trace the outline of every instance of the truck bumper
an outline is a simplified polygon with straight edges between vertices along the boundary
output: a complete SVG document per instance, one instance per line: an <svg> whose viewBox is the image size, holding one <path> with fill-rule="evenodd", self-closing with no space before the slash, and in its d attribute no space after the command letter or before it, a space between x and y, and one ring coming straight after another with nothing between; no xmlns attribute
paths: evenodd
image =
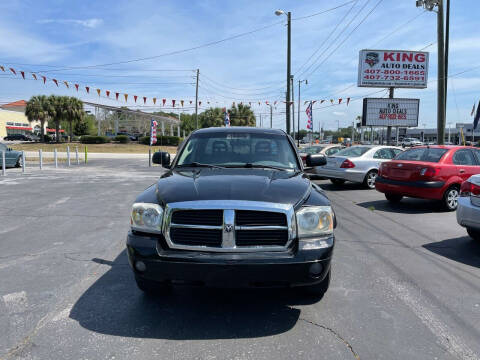
<svg viewBox="0 0 480 360"><path fill-rule="evenodd" d="M172 251L162 246L162 239L144 234L137 234L129 233L127 239L127 251L129 262L136 276L149 280L170 282L174 284L195 285L200 285L216 287L233 287L237 288L250 287L288 287L312 285L319 283L325 278L329 271L333 247L325 249L299 251L295 250L279 253L267 252L235 254L215 253L192 251ZM142 272L138 270L137 262L143 262Z"/></svg>

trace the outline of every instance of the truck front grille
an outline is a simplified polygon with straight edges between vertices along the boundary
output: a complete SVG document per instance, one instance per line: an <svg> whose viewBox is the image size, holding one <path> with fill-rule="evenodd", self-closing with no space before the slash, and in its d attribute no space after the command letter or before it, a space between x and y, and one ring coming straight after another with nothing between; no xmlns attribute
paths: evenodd
<svg viewBox="0 0 480 360"><path fill-rule="evenodd" d="M275 251L286 251L294 237L294 212L293 207L289 205L250 201L214 200L206 201L174 203L166 205L165 215L164 233L168 246L175 249L226 252Z"/></svg>

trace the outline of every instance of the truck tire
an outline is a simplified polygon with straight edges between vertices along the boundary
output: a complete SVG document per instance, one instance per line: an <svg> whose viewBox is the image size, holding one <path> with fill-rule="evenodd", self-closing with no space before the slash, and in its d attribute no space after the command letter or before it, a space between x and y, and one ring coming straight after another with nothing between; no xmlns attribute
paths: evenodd
<svg viewBox="0 0 480 360"><path fill-rule="evenodd" d="M171 288L170 284L164 282L160 282L144 279L137 276L135 276L135 280L138 288L145 293L149 295L158 295L168 293Z"/></svg>
<svg viewBox="0 0 480 360"><path fill-rule="evenodd" d="M331 274L331 270L330 269L324 279L320 283L313 285L304 287L307 294L312 295L316 297L322 298L324 294L325 294L329 287Z"/></svg>

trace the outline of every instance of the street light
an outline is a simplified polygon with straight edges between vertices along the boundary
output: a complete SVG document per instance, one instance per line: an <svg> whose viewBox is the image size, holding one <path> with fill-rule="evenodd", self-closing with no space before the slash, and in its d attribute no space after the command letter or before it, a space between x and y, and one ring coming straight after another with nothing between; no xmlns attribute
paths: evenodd
<svg viewBox="0 0 480 360"><path fill-rule="evenodd" d="M308 80L306 79L304 80L298 80L298 106L297 125L297 131L299 134L300 128L299 126L300 122L300 98L301 100L300 91L301 93L300 88L301 83L305 82L305 85L308 85ZM298 135L297 145L299 148L300 144L300 139Z"/></svg>
<svg viewBox="0 0 480 360"><path fill-rule="evenodd" d="M287 77L286 106L286 133L290 134L290 93L291 92L290 88L291 66L291 12L286 12L282 10L276 10L275 13L276 16L287 15Z"/></svg>
<svg viewBox="0 0 480 360"><path fill-rule="evenodd" d="M444 0L416 0L416 7L422 7L429 11L433 11L437 13L437 22L438 66L437 81L438 79L437 98L437 138L439 146L444 144L445 132L446 104L446 77L447 73L445 64L446 60L444 33L444 25L443 6ZM438 9L435 11L435 6ZM448 4L449 4L449 0L447 0Z"/></svg>

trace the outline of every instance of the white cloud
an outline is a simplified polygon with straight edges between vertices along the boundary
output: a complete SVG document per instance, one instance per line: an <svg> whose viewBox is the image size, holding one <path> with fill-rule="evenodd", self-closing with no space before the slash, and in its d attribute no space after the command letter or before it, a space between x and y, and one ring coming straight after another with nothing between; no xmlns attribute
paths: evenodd
<svg viewBox="0 0 480 360"><path fill-rule="evenodd" d="M101 19L96 18L92 18L90 19L86 19L82 20L76 19L43 19L38 21L38 23L43 24L50 24L54 23L63 24L70 24L79 25L88 28L92 29L97 27L103 24L103 20Z"/></svg>

